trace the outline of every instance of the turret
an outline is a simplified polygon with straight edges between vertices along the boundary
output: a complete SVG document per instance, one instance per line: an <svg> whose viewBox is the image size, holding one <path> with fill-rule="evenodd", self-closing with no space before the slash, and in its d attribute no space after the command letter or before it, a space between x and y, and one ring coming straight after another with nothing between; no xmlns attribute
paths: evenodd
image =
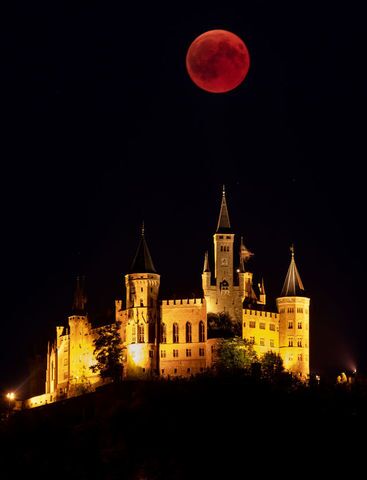
<svg viewBox="0 0 367 480"><path fill-rule="evenodd" d="M131 373L135 375L143 373L148 374L154 373L158 368L157 348L158 342L159 312L159 303L158 299L160 282L160 275L156 272L145 237L145 230L143 225L138 248L128 274L125 277L127 314L126 337L127 346L130 354L127 358L131 358L131 364L127 366L127 374Z"/></svg>
<svg viewBox="0 0 367 480"><path fill-rule="evenodd" d="M204 291L211 286L211 274L209 262L208 251L206 251L205 254L204 260L204 264L202 276L202 287Z"/></svg>
<svg viewBox="0 0 367 480"><path fill-rule="evenodd" d="M279 350L283 360L285 368L305 380L309 374L309 312L310 298L306 297L303 284L296 265L294 255L294 248L292 245L291 250L291 260L283 286L281 296L276 299L279 316Z"/></svg>

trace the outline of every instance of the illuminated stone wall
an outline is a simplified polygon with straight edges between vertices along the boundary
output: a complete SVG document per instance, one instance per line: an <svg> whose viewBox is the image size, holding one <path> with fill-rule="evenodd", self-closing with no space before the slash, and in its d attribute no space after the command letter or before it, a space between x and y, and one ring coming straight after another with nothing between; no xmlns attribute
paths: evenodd
<svg viewBox="0 0 367 480"><path fill-rule="evenodd" d="M279 353L279 319L277 314L275 313L257 310L243 309L243 320L242 324L243 332L243 338L253 342L256 353L260 356L269 351Z"/></svg>
<svg viewBox="0 0 367 480"><path fill-rule="evenodd" d="M309 374L309 311L310 299L305 297L281 297L276 300L279 313L279 352L283 359L284 365L286 369L300 376L305 379Z"/></svg>
<svg viewBox="0 0 367 480"><path fill-rule="evenodd" d="M205 299L187 299L163 300L161 307L161 332L165 331L165 335L161 335L160 352L160 374L165 377L170 376L188 376L199 373L205 370L206 366L206 339L207 331L206 308ZM200 328L204 329L204 334L200 339Z"/></svg>

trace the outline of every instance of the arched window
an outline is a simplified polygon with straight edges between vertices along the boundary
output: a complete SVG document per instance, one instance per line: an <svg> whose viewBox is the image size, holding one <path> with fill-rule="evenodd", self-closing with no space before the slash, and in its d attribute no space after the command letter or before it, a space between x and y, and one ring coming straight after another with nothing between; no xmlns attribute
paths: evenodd
<svg viewBox="0 0 367 480"><path fill-rule="evenodd" d="M144 326L145 325L142 324L138 325L138 343L144 343Z"/></svg>
<svg viewBox="0 0 367 480"><path fill-rule="evenodd" d="M174 323L173 326L173 343L179 343L179 328L177 323Z"/></svg>
<svg viewBox="0 0 367 480"><path fill-rule="evenodd" d="M166 343L167 339L166 338L166 325L167 324L163 323L161 325L161 343Z"/></svg>
<svg viewBox="0 0 367 480"><path fill-rule="evenodd" d="M202 321L200 321L199 326L199 342L205 342L205 329L204 322Z"/></svg>
<svg viewBox="0 0 367 480"><path fill-rule="evenodd" d="M192 341L192 324L189 322L187 322L186 325L186 343L191 343Z"/></svg>

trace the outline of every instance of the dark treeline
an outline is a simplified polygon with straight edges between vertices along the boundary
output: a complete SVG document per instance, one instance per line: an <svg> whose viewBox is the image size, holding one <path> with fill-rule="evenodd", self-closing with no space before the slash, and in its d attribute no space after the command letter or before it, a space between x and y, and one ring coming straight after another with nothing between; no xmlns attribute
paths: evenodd
<svg viewBox="0 0 367 480"><path fill-rule="evenodd" d="M320 468L352 470L362 460L358 453L367 427L367 386L357 380L351 385L327 385L317 384L307 387L294 382L286 375L277 383L239 374L228 374L217 377L206 375L188 380L164 381L131 381L107 385L93 393L31 410L15 412L1 422L1 464L2 478L26 478L22 475L33 471L38 478L91 479L178 479L205 478L245 478L255 469L259 475L277 474L316 473Z"/></svg>

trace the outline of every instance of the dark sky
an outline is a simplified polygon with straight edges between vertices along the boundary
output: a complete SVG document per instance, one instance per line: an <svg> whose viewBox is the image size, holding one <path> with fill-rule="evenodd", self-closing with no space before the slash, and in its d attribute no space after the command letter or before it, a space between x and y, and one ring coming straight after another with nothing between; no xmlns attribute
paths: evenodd
<svg viewBox="0 0 367 480"><path fill-rule="evenodd" d="M311 301L311 370L320 372L332 367L366 369L366 323L363 312L365 283L362 268L364 257L364 180L362 171L366 157L366 34L364 13L344 2L274 2L270 1L214 2L119 2L94 1L56 2L16 2L0 15L0 74L2 250L1 271L2 309L1 388L18 387L28 376L27 362L35 352L45 353L47 339L53 335L56 325L64 325L71 306L75 274L86 273L92 321L110 318L115 299L124 295L124 275L135 253L142 218L153 259L162 278L162 295L192 295L199 292L204 251L211 247L219 209L221 186L225 182L232 227L255 254L251 266L257 279L263 276L269 298L279 295L289 263L289 246L294 241L297 265ZM197 89L185 71L185 53L194 37L214 27L230 30L244 38L251 56L250 71L244 83L231 93L215 95Z"/></svg>

